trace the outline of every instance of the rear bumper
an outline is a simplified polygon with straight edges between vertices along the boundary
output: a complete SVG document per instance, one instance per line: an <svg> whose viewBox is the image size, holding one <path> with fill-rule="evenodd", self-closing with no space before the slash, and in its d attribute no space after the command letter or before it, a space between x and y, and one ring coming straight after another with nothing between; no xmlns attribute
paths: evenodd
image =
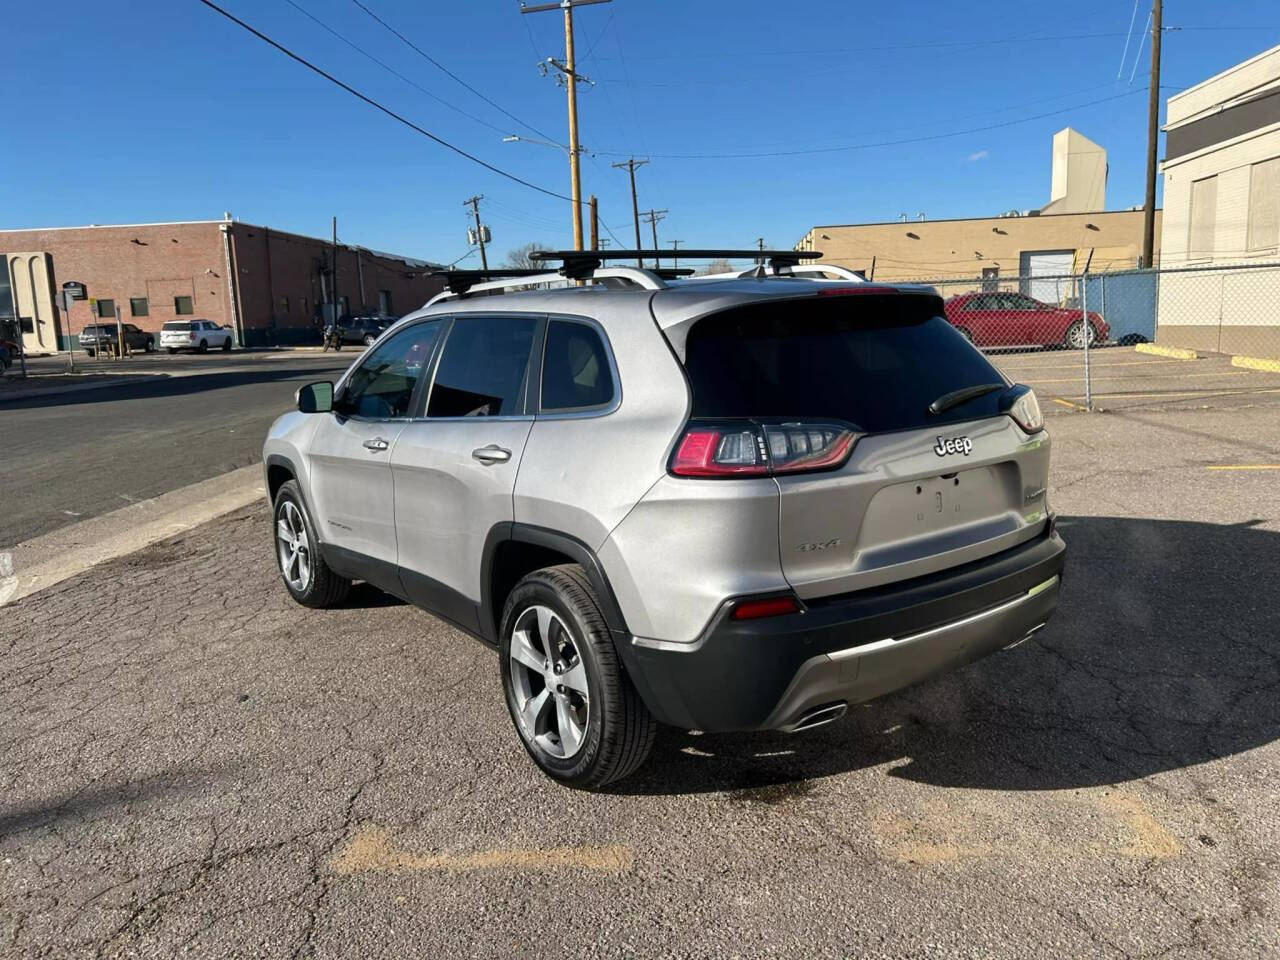
<svg viewBox="0 0 1280 960"><path fill-rule="evenodd" d="M659 720L682 728L715 731L801 728L827 708L867 701L895 691L1018 642L1045 624L1057 605L1066 546L1056 533L1048 534L988 558L908 582L810 602L802 613L754 621L733 621L727 616L732 602L726 602L703 635L691 645L629 638L617 645L642 698ZM841 711L835 708L821 714L832 719Z"/></svg>

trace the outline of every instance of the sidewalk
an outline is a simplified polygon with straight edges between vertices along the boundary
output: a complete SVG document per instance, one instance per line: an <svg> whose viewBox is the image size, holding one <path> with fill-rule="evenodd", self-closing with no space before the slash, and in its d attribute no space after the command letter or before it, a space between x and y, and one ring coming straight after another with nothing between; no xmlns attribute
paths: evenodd
<svg viewBox="0 0 1280 960"><path fill-rule="evenodd" d="M14 377L10 374L0 379L0 403L93 390L143 381L157 376L164 377L170 374L157 371L122 375L100 374L46 374L30 375L26 378Z"/></svg>

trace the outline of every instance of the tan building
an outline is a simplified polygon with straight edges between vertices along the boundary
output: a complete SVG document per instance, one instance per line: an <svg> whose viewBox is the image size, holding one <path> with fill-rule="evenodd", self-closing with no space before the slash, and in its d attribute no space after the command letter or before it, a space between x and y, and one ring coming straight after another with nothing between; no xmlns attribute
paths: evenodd
<svg viewBox="0 0 1280 960"><path fill-rule="evenodd" d="M1276 323L1275 306L1280 300L1280 265L1280 236L1280 46L1274 47L1167 99L1166 145L1161 267L1180 269L1160 276L1157 340L1191 348L1280 356L1280 327Z"/></svg>
<svg viewBox="0 0 1280 960"><path fill-rule="evenodd" d="M825 260L865 272L871 278L888 280L933 279L973 280L946 285L948 295L1018 277L1023 291L1044 300L1061 299L1062 284L1048 279L1081 271L1087 261L1092 272L1135 268L1140 261L1143 218L1141 209L1104 212L1107 162L1105 150L1069 127L1054 135L1049 204L1041 210L1015 211L987 218L939 220L901 220L897 222L814 226L796 247L823 251Z"/></svg>

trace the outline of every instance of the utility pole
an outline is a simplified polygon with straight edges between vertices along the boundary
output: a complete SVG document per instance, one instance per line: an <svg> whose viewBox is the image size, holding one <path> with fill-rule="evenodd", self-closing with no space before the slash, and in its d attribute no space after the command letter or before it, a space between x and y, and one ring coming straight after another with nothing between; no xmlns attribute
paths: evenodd
<svg viewBox="0 0 1280 960"><path fill-rule="evenodd" d="M1142 266L1148 269L1153 268L1157 149L1159 130L1159 113L1162 19L1162 0L1154 0L1152 18L1150 87L1149 92L1146 188L1144 211Z"/></svg>
<svg viewBox="0 0 1280 960"><path fill-rule="evenodd" d="M614 163L611 167L620 169L625 168L629 171L632 198L633 202L633 222L635 230L635 247L638 251L641 247L638 205L635 177L635 171L636 167L644 165L649 162L647 158L639 160L631 156L625 163ZM643 268L643 263L641 258L637 258L637 266Z"/></svg>
<svg viewBox="0 0 1280 960"><path fill-rule="evenodd" d="M481 257L483 270L487 270L487 260L484 231L479 217L478 206L480 200L484 199L483 195L476 195L463 202L464 207L468 206L472 208L475 225L474 229Z"/></svg>
<svg viewBox="0 0 1280 960"><path fill-rule="evenodd" d="M335 214L332 219L332 267L330 287L330 292L332 304L332 322L336 330L339 317L338 311L337 276L338 265L337 258L337 219Z"/></svg>
<svg viewBox="0 0 1280 960"><path fill-rule="evenodd" d="M655 253L655 269L660 268L660 264L657 254L659 249L657 233L657 222L665 218L668 212L666 209L656 211L651 208L650 210L640 216L646 217L652 228L653 244L653 249Z"/></svg>
<svg viewBox="0 0 1280 960"><path fill-rule="evenodd" d="M565 63L561 64L550 57L547 61L559 70L564 77L568 95L569 152L575 250L583 250L583 230L581 200L581 191L576 87L580 80L588 82L585 77L579 77L576 71L573 25L573 7L606 2L611 0L562 0L556 3L546 3L528 6L522 0L521 9L522 14L532 13L555 9L563 9L565 32Z"/></svg>
<svg viewBox="0 0 1280 960"><path fill-rule="evenodd" d="M674 240L668 241L673 247L673 269L678 269L678 251L679 245L682 241L678 239Z"/></svg>
<svg viewBox="0 0 1280 960"><path fill-rule="evenodd" d="M598 208L597 198L594 194L589 197L588 201L590 216L590 249L595 250L599 250L599 231Z"/></svg>

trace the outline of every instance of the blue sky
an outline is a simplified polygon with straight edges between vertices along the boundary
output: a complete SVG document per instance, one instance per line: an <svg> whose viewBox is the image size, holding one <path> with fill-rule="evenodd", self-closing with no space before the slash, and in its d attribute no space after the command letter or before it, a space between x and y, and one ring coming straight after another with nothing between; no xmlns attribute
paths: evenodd
<svg viewBox="0 0 1280 960"><path fill-rule="evenodd" d="M579 94L585 192L599 195L602 220L628 245L632 236L628 177L609 165L632 153L653 158L637 172L641 206L668 210L659 237L687 245L792 244L816 223L989 215L1048 202L1051 134L1069 123L1109 150L1108 207L1142 203L1148 47L1128 82L1149 1L1141 0L1122 78L1116 79L1134 7L1131 0L1078 3L1069 7L992 0L981 6L943 2L871 4L816 0L789 9L773 0L615 0L576 11L579 71L597 83ZM0 73L8 128L0 155L0 228L218 218L226 209L243 220L324 236L335 213L345 241L440 261L466 253L464 199L479 192L497 259L526 241L571 246L570 205L485 171L402 126L294 63L194 0L52 0L8 10ZM502 142L503 133L567 138L564 92L536 69L539 58L564 55L560 13L520 14L518 0L362 0L372 11L527 126L514 121L431 65L349 0L221 0L228 10L414 122L493 164L557 193L569 194L568 161L555 147ZM1165 96L1280 42L1280 11L1268 0L1169 0L1163 56ZM305 14L311 14L413 82L412 86L343 43ZM767 156L683 159L706 154L772 154Z"/></svg>

